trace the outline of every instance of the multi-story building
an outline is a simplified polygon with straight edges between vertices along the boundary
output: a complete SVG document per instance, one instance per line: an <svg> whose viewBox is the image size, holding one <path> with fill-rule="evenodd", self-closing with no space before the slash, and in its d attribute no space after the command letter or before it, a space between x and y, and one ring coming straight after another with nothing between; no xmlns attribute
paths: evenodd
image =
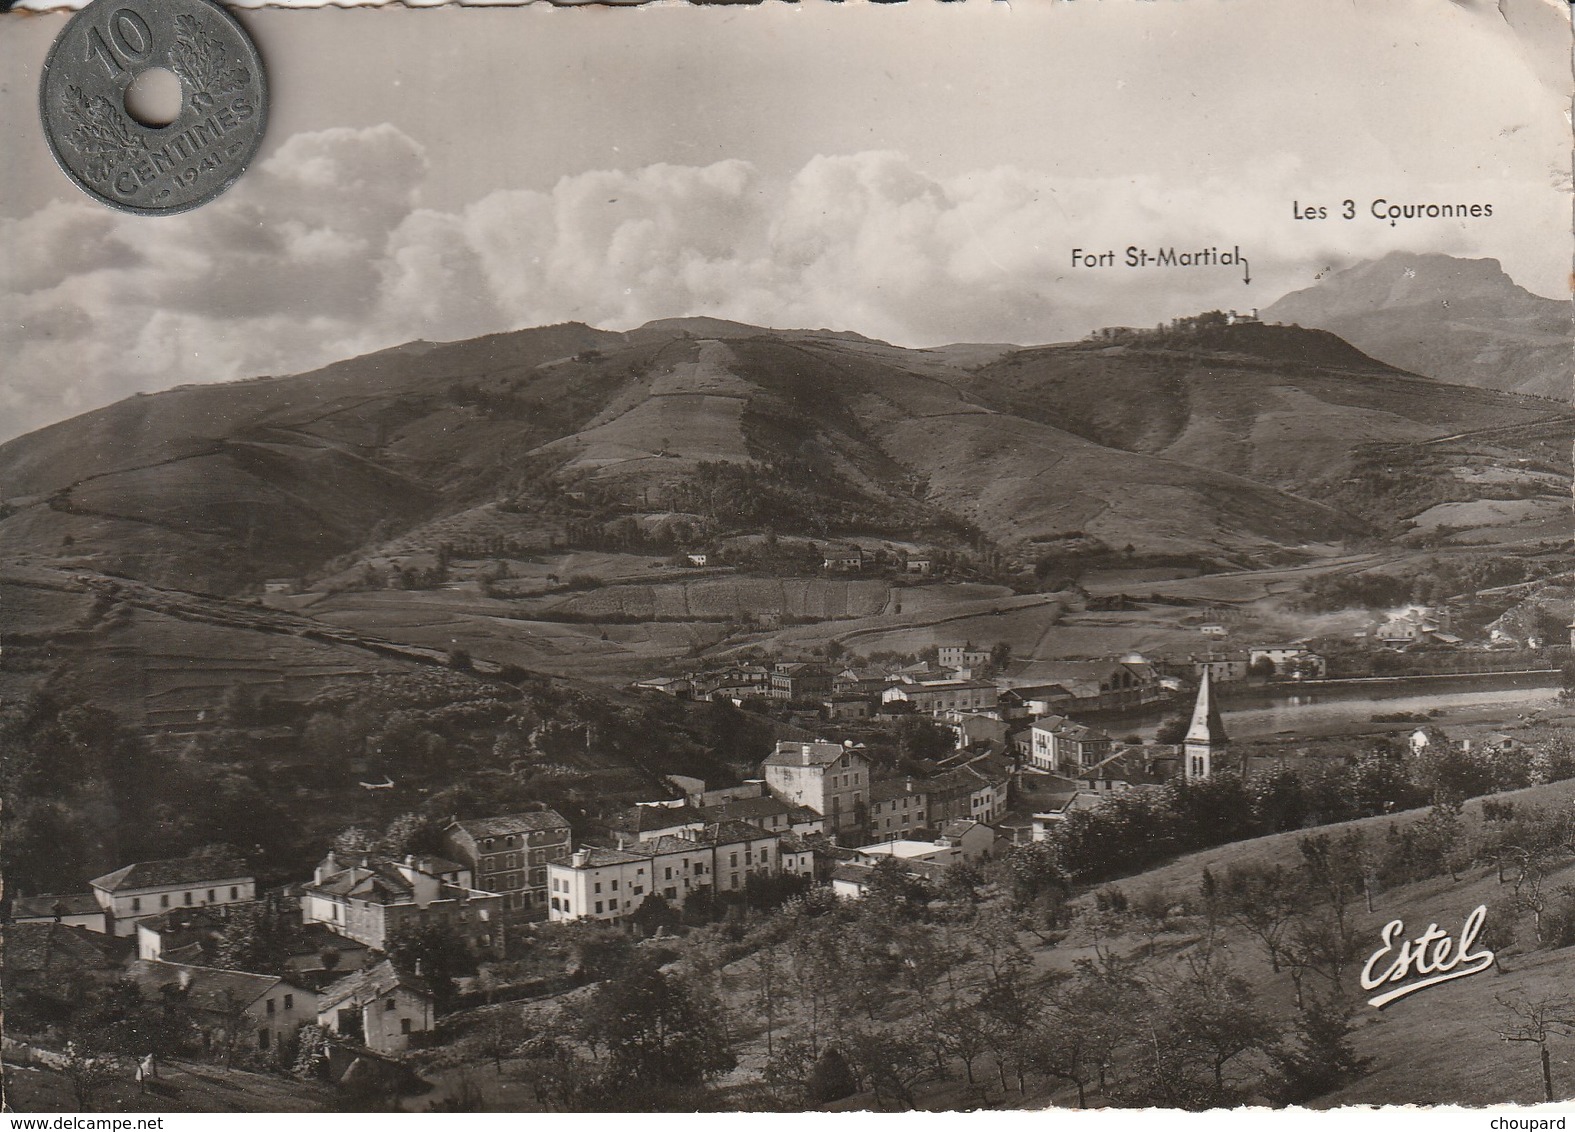
<svg viewBox="0 0 1575 1132"><path fill-rule="evenodd" d="M448 851L471 870L474 888L503 895L505 911L519 919L545 919L548 899L547 865L568 858L572 845L569 822L553 810L545 809L488 818L456 820L448 826L443 837Z"/></svg>
<svg viewBox="0 0 1575 1132"><path fill-rule="evenodd" d="M773 699L789 701L822 701L833 692L832 675L826 666L811 662L785 662L776 664L771 674L770 695Z"/></svg>
<svg viewBox="0 0 1575 1132"><path fill-rule="evenodd" d="M782 837L743 822L729 821L627 844L619 848L583 847L573 853L567 862L549 865L549 918L555 921L585 919L616 921L633 914L650 894L658 895L671 904L680 904L697 890L708 888L718 892L742 891L750 875L775 875L785 871L807 874L812 866L810 854L791 842L791 851L781 849Z"/></svg>
<svg viewBox="0 0 1575 1132"><path fill-rule="evenodd" d="M1097 763L1113 749L1114 741L1110 735L1100 729L1077 723L1063 716L1048 716L1034 722L1030 730L1030 762L1040 769L1072 774Z"/></svg>
<svg viewBox="0 0 1575 1132"><path fill-rule="evenodd" d="M910 704L915 712L933 714L949 711L973 712L996 708L1000 693L993 683L986 681L962 680L944 680L924 683L898 683L890 685L882 694L882 702L888 704L900 702Z"/></svg>
<svg viewBox="0 0 1575 1132"><path fill-rule="evenodd" d="M961 645L939 645L937 651L937 664L943 668L974 668L983 667L992 663L992 652L987 649L976 649L970 643Z"/></svg>
<svg viewBox="0 0 1575 1132"><path fill-rule="evenodd" d="M335 930L373 948L386 951L389 942L406 929L440 922L452 928L472 951L484 954L500 954L503 947L503 918L505 899L502 895L472 888L469 868L441 858L407 856L401 860L374 854L330 854L316 868L313 882L303 887L302 921L326 923Z"/></svg>
<svg viewBox="0 0 1575 1132"><path fill-rule="evenodd" d="M928 797L928 816L931 827L939 827L944 821L967 820L985 823L992 822L1006 813L1010 775L970 765L966 765L925 783Z"/></svg>
<svg viewBox="0 0 1575 1132"><path fill-rule="evenodd" d="M256 881L242 865L232 860L209 857L193 857L140 862L128 865L90 881L90 888L104 912L107 932L119 936L135 935L137 919L179 907L189 907L250 901L256 898Z"/></svg>
<svg viewBox="0 0 1575 1132"><path fill-rule="evenodd" d="M911 778L887 779L872 784L870 789L869 818L868 826L871 835L878 840L895 840L910 837L914 832L928 828L928 795L922 783L917 783Z"/></svg>
<svg viewBox="0 0 1575 1132"><path fill-rule="evenodd" d="M762 775L770 793L791 805L807 807L826 818L826 833L833 834L863 826L867 816L866 800L869 788L869 763L859 749L830 742L779 742L775 750L762 764Z"/></svg>

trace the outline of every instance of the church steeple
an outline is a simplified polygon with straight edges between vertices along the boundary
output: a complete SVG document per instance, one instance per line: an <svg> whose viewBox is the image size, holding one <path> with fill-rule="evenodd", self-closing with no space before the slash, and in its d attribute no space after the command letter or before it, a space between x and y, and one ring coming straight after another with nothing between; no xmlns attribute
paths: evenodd
<svg viewBox="0 0 1575 1132"><path fill-rule="evenodd" d="M1212 759L1225 753L1228 742L1220 711L1212 692L1212 683L1209 669L1205 666L1191 720L1183 745L1186 778L1191 782L1208 778L1212 772Z"/></svg>

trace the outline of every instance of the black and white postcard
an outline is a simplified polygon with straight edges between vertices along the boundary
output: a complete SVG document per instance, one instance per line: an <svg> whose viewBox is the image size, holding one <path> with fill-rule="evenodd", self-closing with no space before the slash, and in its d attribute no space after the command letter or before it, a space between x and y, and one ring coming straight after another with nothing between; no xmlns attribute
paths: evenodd
<svg viewBox="0 0 1575 1132"><path fill-rule="evenodd" d="M31 3L0 14L0 754L5 1107L14 1113L475 1113L1065 1110L1537 1105L1575 1099L1575 531L1572 513L1570 12L1545 0L1214 0L403 8L234 11L267 73L201 0L124 0L45 62L72 13ZM121 105L120 87L165 60L177 119Z"/></svg>

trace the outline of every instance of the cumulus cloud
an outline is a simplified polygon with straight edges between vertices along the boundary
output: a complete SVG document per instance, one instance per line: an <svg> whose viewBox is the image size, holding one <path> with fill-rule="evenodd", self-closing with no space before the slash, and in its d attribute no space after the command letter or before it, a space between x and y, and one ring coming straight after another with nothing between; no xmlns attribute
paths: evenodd
<svg viewBox="0 0 1575 1132"><path fill-rule="evenodd" d="M1494 222L1387 226L1370 219L1297 224L1291 201L1368 201L1376 192L1320 181L1291 158L1268 155L1252 171L1185 185L1148 177L1078 180L1004 166L938 179L898 152L871 152L815 157L787 178L770 178L745 161L579 173L542 192L500 188L453 212L418 207L427 160L421 145L391 125L296 135L218 202L183 216L153 221L111 213L87 202L56 203L0 229L1 341L13 379L0 389L0 415L13 435L144 389L299 370L418 337L440 340L572 319L620 329L661 317L705 314L768 325L844 328L913 346L961 340L1039 342L1077 336L1100 324L1143 324L1205 308L1261 306L1332 267L1397 248L1487 255ZM1253 266L1250 288L1234 268L1134 269L1119 265L1127 247L1240 247ZM1493 187L1500 215L1547 207L1544 187L1504 182ZM1071 249L1116 252L1116 267L1075 267ZM1482 199L1481 184L1432 187L1432 199Z"/></svg>

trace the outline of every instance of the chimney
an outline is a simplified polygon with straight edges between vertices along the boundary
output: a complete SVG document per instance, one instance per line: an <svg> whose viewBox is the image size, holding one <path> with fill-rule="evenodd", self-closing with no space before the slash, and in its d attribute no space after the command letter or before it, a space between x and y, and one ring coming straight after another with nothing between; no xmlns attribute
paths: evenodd
<svg viewBox="0 0 1575 1132"><path fill-rule="evenodd" d="M574 852L571 858L571 865L575 868L584 868L588 866L590 855L589 849L581 849Z"/></svg>
<svg viewBox="0 0 1575 1132"><path fill-rule="evenodd" d="M178 973L178 986L184 991L189 989L193 980L192 972L186 968L182 968Z"/></svg>
<svg viewBox="0 0 1575 1132"><path fill-rule="evenodd" d="M419 978L422 974L422 960L418 958L414 961L413 974Z"/></svg>
<svg viewBox="0 0 1575 1132"><path fill-rule="evenodd" d="M905 778L905 783L906 791L910 793L912 792L914 787L912 776Z"/></svg>

